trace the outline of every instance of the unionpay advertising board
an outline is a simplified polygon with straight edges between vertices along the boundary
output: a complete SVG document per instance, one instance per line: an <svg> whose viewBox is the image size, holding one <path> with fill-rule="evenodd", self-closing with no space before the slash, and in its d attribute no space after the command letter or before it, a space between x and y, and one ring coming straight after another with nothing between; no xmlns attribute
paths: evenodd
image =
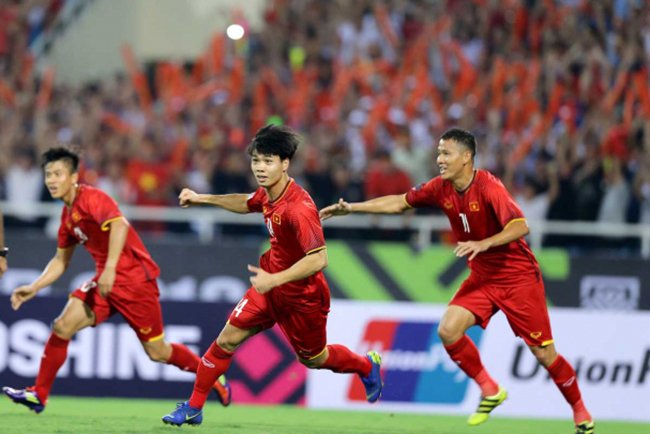
<svg viewBox="0 0 650 434"><path fill-rule="evenodd" d="M365 303L337 300L333 303L328 326L328 342L346 344L359 353L374 349L383 354L384 394L379 403L371 406L366 403L362 385L354 376L334 375L326 371L308 371L307 402L310 407L468 414L474 410L480 395L479 390L449 358L437 335L437 327L446 306L408 303ZM575 367L585 401L596 418L650 421L650 336L650 315L646 312L622 313L573 309L552 309L550 313L557 348ZM504 416L571 418L570 408L544 370L536 361L521 339L515 337L503 315L498 313L485 331L475 326L468 333L479 348L484 362L492 376L508 389L510 399L497 411Z"/></svg>

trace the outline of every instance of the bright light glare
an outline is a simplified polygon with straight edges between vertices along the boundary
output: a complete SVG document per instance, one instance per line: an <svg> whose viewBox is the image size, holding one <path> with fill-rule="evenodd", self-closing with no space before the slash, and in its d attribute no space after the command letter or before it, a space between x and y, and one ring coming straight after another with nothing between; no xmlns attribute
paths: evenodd
<svg viewBox="0 0 650 434"><path fill-rule="evenodd" d="M237 40L241 39L244 35L245 32L243 27L241 25L237 24L232 24L227 27L226 32L227 36L231 39L233 40Z"/></svg>

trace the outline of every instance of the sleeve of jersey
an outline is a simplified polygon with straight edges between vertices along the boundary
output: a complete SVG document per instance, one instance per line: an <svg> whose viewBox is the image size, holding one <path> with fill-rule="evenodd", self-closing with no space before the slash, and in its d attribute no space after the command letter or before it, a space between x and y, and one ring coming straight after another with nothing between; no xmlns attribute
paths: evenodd
<svg viewBox="0 0 650 434"><path fill-rule="evenodd" d="M316 208L298 207L292 211L291 220L300 245L306 256L313 253L326 248L322 226Z"/></svg>
<svg viewBox="0 0 650 434"><path fill-rule="evenodd" d="M441 179L437 176L436 178L412 188L406 193L405 200L408 206L415 208L435 206L439 206L439 195L441 188Z"/></svg>
<svg viewBox="0 0 650 434"><path fill-rule="evenodd" d="M247 206L250 212L260 213L263 212L263 196L264 192L263 188L258 188L256 191L250 194L247 200Z"/></svg>
<svg viewBox="0 0 650 434"><path fill-rule="evenodd" d="M525 220L525 217L522 211L505 187L500 181L489 185L488 191L489 201L492 206L496 216L503 228L514 221Z"/></svg>
<svg viewBox="0 0 650 434"><path fill-rule="evenodd" d="M92 196L89 197L87 211L92 217L94 221L100 225L102 231L108 231L110 223L122 217L122 214L116 202L111 197L99 190L94 190Z"/></svg>

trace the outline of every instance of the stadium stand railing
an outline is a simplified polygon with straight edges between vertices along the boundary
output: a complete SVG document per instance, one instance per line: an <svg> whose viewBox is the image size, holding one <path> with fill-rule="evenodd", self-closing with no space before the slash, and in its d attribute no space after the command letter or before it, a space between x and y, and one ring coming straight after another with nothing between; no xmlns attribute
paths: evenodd
<svg viewBox="0 0 650 434"><path fill-rule="evenodd" d="M259 216L254 214L244 215L234 214L221 209L207 208L194 208L187 210L175 207L154 207L121 205L121 208L128 219L134 221L157 221L169 223L191 223L201 243L211 243L217 235L217 225L221 224L258 226L262 224ZM650 259L650 225L580 221L532 221L528 223L531 229L529 239L532 248L536 249L541 248L544 237L548 235L560 235L592 237L632 238L640 241L640 254L645 259ZM448 219L444 216L388 216L351 215L344 218L331 219L324 222L324 226L353 229L366 229L370 228L399 230L407 228L416 232L416 246L422 250L431 245L432 233L450 230ZM62 205L55 203L23 204L14 204L0 201L0 208L6 216L24 216L27 211L32 217L59 218Z"/></svg>

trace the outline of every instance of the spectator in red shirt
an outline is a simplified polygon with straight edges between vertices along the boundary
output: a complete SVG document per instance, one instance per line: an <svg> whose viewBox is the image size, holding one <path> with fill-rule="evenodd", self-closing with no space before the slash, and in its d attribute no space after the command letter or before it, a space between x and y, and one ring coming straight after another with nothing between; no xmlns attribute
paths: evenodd
<svg viewBox="0 0 650 434"><path fill-rule="evenodd" d="M389 153L384 151L379 151L371 163L365 179L365 193L367 199L388 195L399 194L403 194L411 188L411 181L407 173L397 167L393 162Z"/></svg>

